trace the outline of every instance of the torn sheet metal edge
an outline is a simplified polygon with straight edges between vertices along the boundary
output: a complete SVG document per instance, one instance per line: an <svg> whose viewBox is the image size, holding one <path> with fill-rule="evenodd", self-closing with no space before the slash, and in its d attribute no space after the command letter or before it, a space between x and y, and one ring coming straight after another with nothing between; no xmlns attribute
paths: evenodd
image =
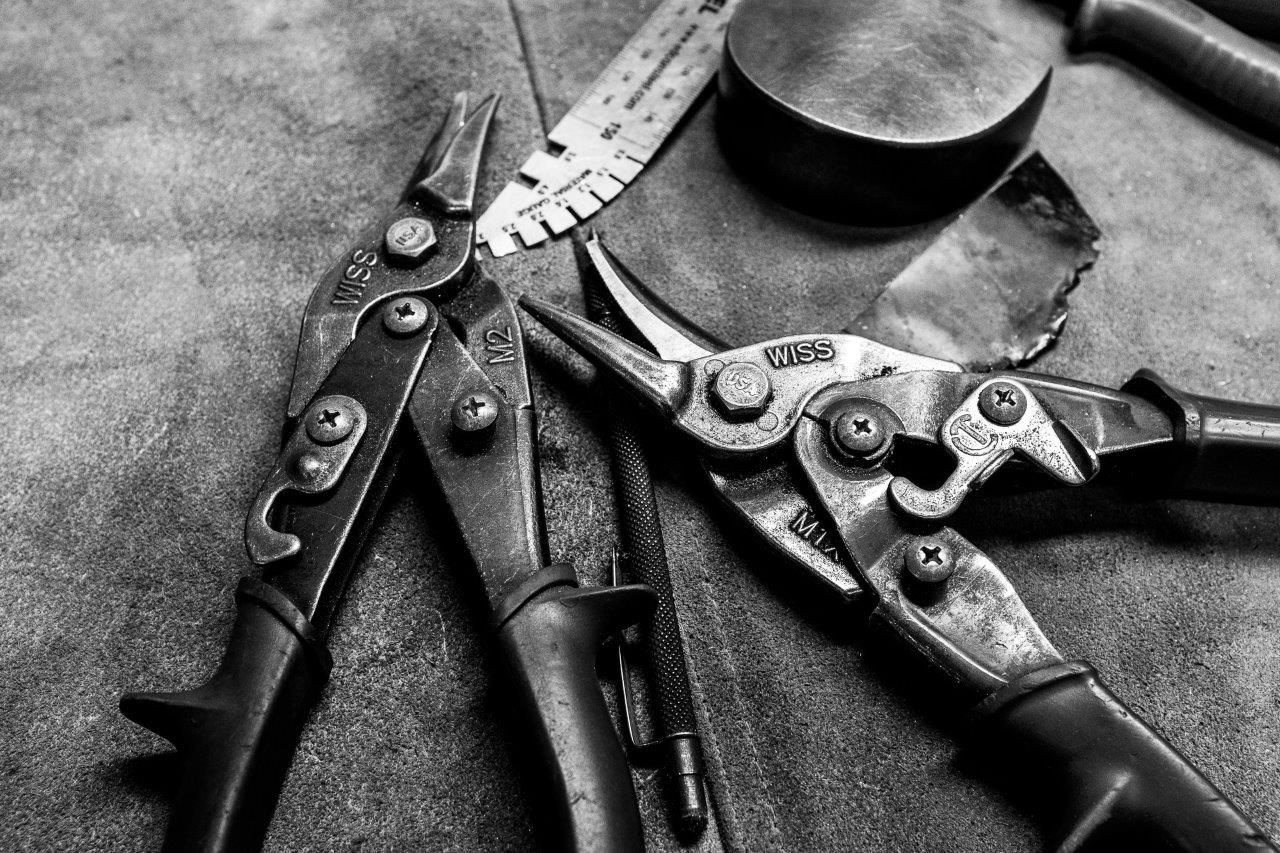
<svg viewBox="0 0 1280 853"><path fill-rule="evenodd" d="M888 284L872 304L846 327L846 331L923 355L956 361L972 371L1025 365L1055 341L1067 316L1067 296L1097 259L1100 230L1063 179L1037 151L1020 163L1000 184L960 215L929 247Z"/></svg>

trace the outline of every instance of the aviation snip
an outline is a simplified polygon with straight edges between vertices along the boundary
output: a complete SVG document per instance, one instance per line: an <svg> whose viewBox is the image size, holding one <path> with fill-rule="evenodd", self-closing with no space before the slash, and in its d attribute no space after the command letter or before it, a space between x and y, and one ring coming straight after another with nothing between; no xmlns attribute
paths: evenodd
<svg viewBox="0 0 1280 853"><path fill-rule="evenodd" d="M1195 396L1173 388L1149 371L1140 371L1121 391L1017 370L966 374L958 364L896 350L852 334L801 335L730 349L707 338L655 298L595 238L588 245L590 260L624 317L658 357L615 334L544 301L523 297L520 305L691 441L719 496L793 567L810 571L845 600L863 603L871 624L903 642L944 678L939 687L974 706L968 744L995 778L1044 817L1050 850L1153 849L1185 851L1276 850L1262 832L1174 748L1113 696L1088 663L1063 661L996 564L945 522L973 490L1007 467L1045 475L1028 482L1079 485L1092 480L1102 467L1142 466L1143 477L1165 472L1169 491L1209 498L1274 502L1280 497L1280 409Z"/></svg>
<svg viewBox="0 0 1280 853"><path fill-rule="evenodd" d="M126 694L121 702L122 713L177 745L182 765L163 849L174 851L236 851L260 848L307 714L327 680L331 661L323 639L396 469L400 452L416 437L483 584L516 712L524 717L520 738L532 752L547 847L567 851L641 851L641 826L631 774L595 676L599 643L652 611L655 595L647 586L580 588L570 565L549 565L539 487L533 408L519 323L512 301L476 265L474 199L481 157L497 102L492 96L467 115L467 98L459 94L398 204L364 231L317 285L304 314L282 448L247 517L244 539L253 562L265 567L261 580L245 578L237 589L237 615L225 657L210 681L197 689L175 694Z"/></svg>

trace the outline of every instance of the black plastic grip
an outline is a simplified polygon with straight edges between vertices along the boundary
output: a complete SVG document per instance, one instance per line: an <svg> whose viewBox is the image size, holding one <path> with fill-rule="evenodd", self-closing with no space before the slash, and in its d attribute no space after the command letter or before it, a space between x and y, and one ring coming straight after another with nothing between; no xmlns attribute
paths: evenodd
<svg viewBox="0 0 1280 853"><path fill-rule="evenodd" d="M975 729L964 760L1008 788L1010 795L1045 816L1048 848L1060 851L1176 851L1180 853L1222 853L1276 850L1262 832L1174 748L1107 690L1087 663L1075 662L1056 665L1021 677L984 701L977 709Z"/></svg>
<svg viewBox="0 0 1280 853"><path fill-rule="evenodd" d="M225 656L210 680L194 690L176 693L128 693L119 703L124 716L170 740L179 751L179 777L163 847L163 851L211 853L260 850L306 716L327 681L332 659L304 615L278 590L260 581L244 578L237 590L237 616Z"/></svg>
<svg viewBox="0 0 1280 853"><path fill-rule="evenodd" d="M1198 0L1197 4L1213 15L1234 27L1257 38L1272 40L1280 40L1280 5L1273 0Z"/></svg>
<svg viewBox="0 0 1280 853"><path fill-rule="evenodd" d="M1181 89L1242 126L1270 140L1280 141L1280 55L1185 0L1083 0L1074 25L1070 47L1073 51L1108 50L1160 74L1165 81Z"/></svg>
<svg viewBox="0 0 1280 853"><path fill-rule="evenodd" d="M530 752L530 792L536 805L543 845L549 850L583 853L641 853L644 848L641 822L629 766L604 700L596 672L596 659L602 641L650 614L657 600L653 590L641 585L580 589L564 584L541 589L510 610L498 628L498 645L509 672L515 712Z"/></svg>
<svg viewBox="0 0 1280 853"><path fill-rule="evenodd" d="M1143 369L1123 386L1123 390L1152 402L1170 418L1174 428L1174 461L1160 466L1158 485L1169 491L1189 496L1220 500L1271 503L1280 501L1280 407L1226 400L1187 393L1172 386L1152 371Z"/></svg>

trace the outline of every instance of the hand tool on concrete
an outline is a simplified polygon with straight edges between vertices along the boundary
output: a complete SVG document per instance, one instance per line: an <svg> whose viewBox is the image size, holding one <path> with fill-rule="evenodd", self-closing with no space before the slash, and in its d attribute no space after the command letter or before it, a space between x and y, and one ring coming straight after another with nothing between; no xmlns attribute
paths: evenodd
<svg viewBox="0 0 1280 853"><path fill-rule="evenodd" d="M645 444L636 425L631 401L622 399L614 384L602 382L602 401L610 450L619 529L628 575L657 592L658 602L652 620L639 628L655 737L646 740L638 723L624 639L620 638L617 653L623 731L629 752L637 763L660 767L664 773L671 820L679 838L692 839L703 833L708 821L705 762L694 709L683 638L673 595L667 555ZM599 277L599 271L614 269L592 259L605 249L593 233L585 245L575 241L588 313L593 322L619 335L625 332ZM611 582L621 586L623 561L615 550Z"/></svg>
<svg viewBox="0 0 1280 853"><path fill-rule="evenodd" d="M489 98L468 115L466 96L458 96L398 204L364 231L316 286L305 311L286 419L286 439L246 519L245 540L251 560L265 567L262 579L243 579L236 594L238 612L225 657L208 683L183 693L129 693L120 700L123 714L174 742L182 764L164 849L172 851L240 851L260 848L302 727L330 672L325 635L406 445L416 437L483 584L513 707L525 724L516 739L528 747L545 839L550 849L580 852L642 851L641 826L630 771L595 676L598 644L653 610L654 593L644 586L579 588L571 565L548 565L539 486L533 409L518 318L508 297L477 265L473 208L477 174L497 99Z"/></svg>
<svg viewBox="0 0 1280 853"><path fill-rule="evenodd" d="M1075 52L1101 50L1116 54L1152 71L1165 81L1243 127L1272 142L1280 142L1280 53L1258 42L1204 10L1219 8L1242 24L1274 37L1280 30L1280 10L1272 3L1269 10L1260 3L1208 0L1197 5L1185 0L1056 0L1075 15L1068 47Z"/></svg>
<svg viewBox="0 0 1280 853"><path fill-rule="evenodd" d="M510 182L478 219L478 239L497 258L563 233L592 215L621 192L648 164L715 73L725 29L737 0L664 0L547 137L556 154L536 151L519 169L523 182Z"/></svg>
<svg viewBox="0 0 1280 853"><path fill-rule="evenodd" d="M1028 612L1011 583L990 559L944 521L980 486L1003 469L1022 467L1023 485L1082 484L1094 479L1103 465L1143 487L1224 500L1280 501L1280 408L1206 398L1176 389L1149 371L1141 371L1120 391L1060 378L1014 371L973 374L952 362L920 356L850 335L797 335L722 352L666 320L670 309L654 310L642 290L610 289L623 315L659 357L563 309L525 296L521 305L690 441L718 494L749 530L793 568L812 571L879 629L941 677L934 693L940 703L959 700L972 706L967 750L989 775L1042 815L1051 850L1259 851L1277 848L1181 754L1113 695L1086 662L1065 662Z"/></svg>
<svg viewBox="0 0 1280 853"><path fill-rule="evenodd" d="M1050 66L1022 55L944 0L742 0L729 26L719 75L718 130L725 156L747 176L790 205L829 218L878 225L920 222L958 209L989 187L1014 160L1029 136L1044 103L1051 76Z"/></svg>

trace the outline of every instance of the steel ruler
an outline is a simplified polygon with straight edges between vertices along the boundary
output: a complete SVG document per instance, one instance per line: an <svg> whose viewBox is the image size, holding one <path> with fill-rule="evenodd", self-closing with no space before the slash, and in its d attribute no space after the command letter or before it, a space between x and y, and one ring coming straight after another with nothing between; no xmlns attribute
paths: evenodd
<svg viewBox="0 0 1280 853"><path fill-rule="evenodd" d="M547 137L552 152L536 151L518 170L524 180L508 183L478 220L478 239L496 258L513 253L523 247L536 245L588 218L620 193L648 163L717 70L728 20L737 0L664 0Z"/></svg>

